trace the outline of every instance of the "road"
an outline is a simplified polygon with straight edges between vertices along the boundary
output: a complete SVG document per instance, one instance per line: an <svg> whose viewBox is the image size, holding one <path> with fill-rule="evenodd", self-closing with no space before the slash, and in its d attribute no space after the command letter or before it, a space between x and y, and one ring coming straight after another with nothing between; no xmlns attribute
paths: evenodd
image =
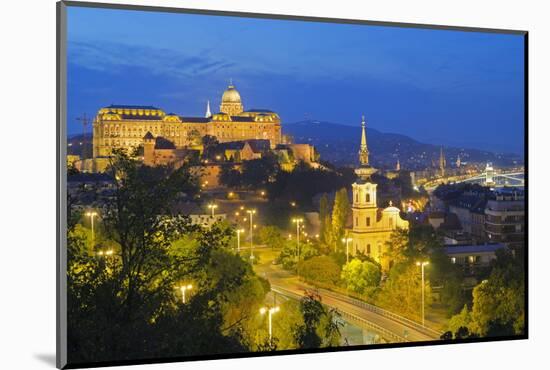
<svg viewBox="0 0 550 370"><path fill-rule="evenodd" d="M388 317L389 312L373 312L372 306L368 307L362 302L342 294L322 289L317 289L299 280L296 276L277 265L272 264L272 258L268 258L267 254L263 254L259 264L255 266L256 273L269 280L273 291L279 294L292 298L301 298L307 290L315 290L320 296L323 304L337 309L345 319L367 330L376 331L388 342L425 341L437 340L441 334L430 329L422 328L419 324L395 315L395 317Z"/></svg>

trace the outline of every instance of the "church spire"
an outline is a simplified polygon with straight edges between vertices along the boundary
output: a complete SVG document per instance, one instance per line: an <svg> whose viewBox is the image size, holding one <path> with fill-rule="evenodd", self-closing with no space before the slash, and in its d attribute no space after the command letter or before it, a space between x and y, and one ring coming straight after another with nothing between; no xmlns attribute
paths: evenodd
<svg viewBox="0 0 550 370"><path fill-rule="evenodd" d="M366 129L365 118L363 114L362 119L361 127L362 125L361 143L359 153L359 160L361 165L364 166L369 166L369 153L367 145Z"/></svg>
<svg viewBox="0 0 550 370"><path fill-rule="evenodd" d="M358 153L359 157L360 166L354 170L356 174L357 174L359 178L358 183L364 183L369 181L371 175L378 171L369 164L369 153L367 145L366 125L364 116L362 116L362 120L361 127L362 125L361 142L360 149Z"/></svg>
<svg viewBox="0 0 550 370"><path fill-rule="evenodd" d="M206 118L210 118L212 115L211 113L209 100L208 99L207 104L205 116Z"/></svg>
<svg viewBox="0 0 550 370"><path fill-rule="evenodd" d="M440 149L439 167L440 169L441 177L444 177L445 175L446 160L445 157L443 150L443 146L441 146Z"/></svg>

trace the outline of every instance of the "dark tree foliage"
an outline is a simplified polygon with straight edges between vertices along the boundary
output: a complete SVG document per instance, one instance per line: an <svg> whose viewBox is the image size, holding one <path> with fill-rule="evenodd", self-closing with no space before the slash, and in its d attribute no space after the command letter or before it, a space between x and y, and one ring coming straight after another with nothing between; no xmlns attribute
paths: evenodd
<svg viewBox="0 0 550 370"><path fill-rule="evenodd" d="M203 147L203 156L202 154L203 159L208 159L213 160L215 157L217 153L216 154L216 149L219 144L219 143L216 137L214 136L208 135L204 135L201 140Z"/></svg>
<svg viewBox="0 0 550 370"><path fill-rule="evenodd" d="M233 189L238 189L242 187L242 176L240 171L235 168L233 164L227 164L222 165L221 170L219 176L219 182L223 185Z"/></svg>
<svg viewBox="0 0 550 370"><path fill-rule="evenodd" d="M307 206L311 206L313 197L319 193L328 193L347 186L355 179L355 175L346 170L338 171L322 169L315 169L304 163L300 163L290 172L281 171L277 173L273 182L269 184L268 190L270 198L275 199L281 198L294 200L299 204Z"/></svg>
<svg viewBox="0 0 550 370"><path fill-rule="evenodd" d="M259 159L244 161L242 165L241 182L243 187L251 189L264 189L268 183L272 182L279 171L280 173L280 167L276 157L273 155L266 155Z"/></svg>
<svg viewBox="0 0 550 370"><path fill-rule="evenodd" d="M308 292L302 299L300 303L300 310L303 316L304 324L296 327L295 330L295 339L300 348L321 348L322 340L317 331L317 327L321 321L321 317L326 313L321 303L318 295Z"/></svg>
<svg viewBox="0 0 550 370"><path fill-rule="evenodd" d="M117 152L110 170L116 184L115 194L102 211L102 225L105 233L116 245L114 255L102 256L87 253L85 238L74 233L70 223L68 238L68 327L69 361L75 362L103 361L237 352L250 350L239 320L230 328L224 327L224 313L233 293L244 287L246 282L255 277L250 265L231 252L228 244L231 236L231 230L218 225L207 231L190 225L187 218L173 213L170 204L183 193L191 194L197 190L196 181L185 167L175 170L165 167L150 168L135 161L122 152ZM183 305L177 287L183 282L194 282L191 297ZM183 237L192 242L178 244ZM73 220L72 206L69 210L69 220Z"/></svg>
<svg viewBox="0 0 550 370"><path fill-rule="evenodd" d="M446 305L449 316L458 313L468 300L465 290L463 289L462 282L464 278L464 270L459 266L452 263L441 247L435 247L432 251L430 259L430 267L428 270L428 276L433 286L441 287L441 302Z"/></svg>
<svg viewBox="0 0 550 370"><path fill-rule="evenodd" d="M341 323L339 319L340 315L336 310L328 310L323 306L319 295L313 292L307 292L300 302L300 310L303 317L303 324L297 325L294 329L294 338L298 348L318 348L328 346L337 345L340 339L341 335L340 331Z"/></svg>

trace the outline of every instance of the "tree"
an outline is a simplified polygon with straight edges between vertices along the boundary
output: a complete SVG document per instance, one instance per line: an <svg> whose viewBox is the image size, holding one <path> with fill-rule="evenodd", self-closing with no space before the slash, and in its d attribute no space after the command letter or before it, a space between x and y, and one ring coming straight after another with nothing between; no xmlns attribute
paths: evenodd
<svg viewBox="0 0 550 370"><path fill-rule="evenodd" d="M460 328L468 328L471 324L472 319L469 311L467 305L464 305L462 309L459 314L453 316L449 321L447 325L450 332L453 333L458 333Z"/></svg>
<svg viewBox="0 0 550 370"><path fill-rule="evenodd" d="M468 315L470 319L467 328L470 333L481 336L493 336L516 335L524 333L525 299L525 273L521 251L516 251L519 255L514 256L510 250L502 249L496 252L497 256L488 279L484 280L475 287L472 292L473 300L472 308ZM451 321L458 321L466 313L462 312L452 317Z"/></svg>
<svg viewBox="0 0 550 370"><path fill-rule="evenodd" d="M367 261L362 262L358 259L354 259L342 267L341 279L346 283L347 289L360 294L371 293L379 286L381 277L381 271L379 266L371 262Z"/></svg>
<svg viewBox="0 0 550 370"><path fill-rule="evenodd" d="M337 285L340 280L340 267L330 256L317 256L305 261L300 261L298 268L300 275L307 281L314 283L318 283L332 285Z"/></svg>
<svg viewBox="0 0 550 370"><path fill-rule="evenodd" d="M441 302L447 306L449 316L456 313L465 305L467 298L462 283L464 276L462 268L456 264L453 264L444 251L442 247L432 248L430 263L430 267L426 272L434 286L441 286L440 292Z"/></svg>
<svg viewBox="0 0 550 370"><path fill-rule="evenodd" d="M281 234L280 229L275 226L265 226L260 229L259 236L260 242L269 246L273 249L282 249L285 245L285 238Z"/></svg>
<svg viewBox="0 0 550 370"><path fill-rule="evenodd" d="M340 241L344 235L344 231L348 215L350 211L350 208L348 196L346 188L341 188L336 194L333 208L332 217L332 227L331 244L335 245L335 250L339 248L336 247L341 244Z"/></svg>
<svg viewBox="0 0 550 370"><path fill-rule="evenodd" d="M247 329L257 308L263 301L267 287L254 273L249 263L230 251L231 229L219 223L208 230L190 225L187 218L172 212L172 203L184 194L191 195L197 190L196 182L188 168L146 167L121 151L117 151L109 172L115 182L115 192L105 205L102 215L102 224L105 236L115 249L115 254L107 256L91 253L86 246L86 237L73 222L77 218L69 214L70 224L68 238L68 314L69 358L71 362L107 361L151 357L164 357L250 351ZM194 286L183 305L178 285L191 282ZM68 210L72 213L76 208L75 204Z"/></svg>
<svg viewBox="0 0 550 370"><path fill-rule="evenodd" d="M272 181L279 170L279 165L275 156L271 155L266 155L259 159L244 161L242 165L242 173L241 177L243 186L252 189L262 189L266 187L266 185Z"/></svg>
<svg viewBox="0 0 550 370"><path fill-rule="evenodd" d="M202 136L200 132L196 129L193 129L189 131L187 135L187 141L193 145L193 146L198 145L201 141Z"/></svg>
<svg viewBox="0 0 550 370"><path fill-rule="evenodd" d="M233 164L222 164L219 176L219 182L223 185L232 188L236 189L242 187L242 177L240 171L236 169Z"/></svg>
<svg viewBox="0 0 550 370"><path fill-rule="evenodd" d="M390 270L389 276L376 298L379 305L413 319L417 320L421 318L422 305L422 287L420 273L420 268L412 261L407 261L393 266ZM431 289L429 281L425 281L425 307L430 307L432 298L431 295Z"/></svg>
<svg viewBox="0 0 550 370"><path fill-rule="evenodd" d="M319 348L323 346L331 346L338 343L341 336L338 321L338 315L337 311L331 310L327 310L321 303L319 295L311 292L307 292L300 302L300 308L303 318L303 324L297 325L294 329L294 337L298 348Z"/></svg>
<svg viewBox="0 0 550 370"><path fill-rule="evenodd" d="M330 215L330 209L328 195L324 192L320 199L319 208L320 233L320 239L323 243L327 243L327 237L330 233L331 224Z"/></svg>
<svg viewBox="0 0 550 370"><path fill-rule="evenodd" d="M387 248L386 249L385 257L390 261L390 264L397 264L402 263L406 261L408 257L408 251L410 247L409 236L408 230L402 229L395 229L390 235L389 240L385 243Z"/></svg>
<svg viewBox="0 0 550 370"><path fill-rule="evenodd" d="M203 148L203 158L208 159L214 159L215 155L216 148L219 144L219 142L215 136L208 135L204 135L201 140Z"/></svg>

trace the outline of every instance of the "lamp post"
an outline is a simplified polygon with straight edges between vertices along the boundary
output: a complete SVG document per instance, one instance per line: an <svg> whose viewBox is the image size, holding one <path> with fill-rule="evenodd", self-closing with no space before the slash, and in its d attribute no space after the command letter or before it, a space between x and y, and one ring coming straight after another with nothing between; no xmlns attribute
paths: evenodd
<svg viewBox="0 0 550 370"><path fill-rule="evenodd" d="M92 233L91 241L92 249L94 246L95 240L94 221L94 217L98 216L97 215L97 212L93 211L88 211L87 213L86 211L86 216L90 217L91 221L91 235Z"/></svg>
<svg viewBox="0 0 550 370"><path fill-rule="evenodd" d="M237 251L239 254L240 250L240 234L244 232L244 229L238 229L236 230L237 238Z"/></svg>
<svg viewBox="0 0 550 370"><path fill-rule="evenodd" d="M211 213L212 218L214 218L215 212L215 210L218 206L216 204L212 203L208 205L208 208L211 209L212 215Z"/></svg>
<svg viewBox="0 0 550 370"><path fill-rule="evenodd" d="M421 277L422 285L422 325L425 326L425 276L424 269L427 264L428 266L429 262L427 261L423 261L421 262L417 262L416 264L417 266L421 266L421 273L422 279Z"/></svg>
<svg viewBox="0 0 550 370"><path fill-rule="evenodd" d="M186 284L188 285L184 285L180 286L180 288L182 295L182 303L185 304L186 302L186 291L192 289L192 285L190 284Z"/></svg>
<svg viewBox="0 0 550 370"><path fill-rule="evenodd" d="M273 346L272 339L272 315L280 310L279 306L274 306L276 307L264 307L260 309L260 314L264 315L262 314L268 313L268 324L269 340L271 348Z"/></svg>
<svg viewBox="0 0 550 370"><path fill-rule="evenodd" d="M256 212L256 210L248 210L246 211L249 215L250 223L250 251L251 249L250 256L251 262L252 262L254 258L253 251L253 216Z"/></svg>
<svg viewBox="0 0 550 370"><path fill-rule="evenodd" d="M350 242L354 239L347 237L342 239L342 242L344 242L346 246L346 263L349 263L349 242Z"/></svg>
<svg viewBox="0 0 550 370"><path fill-rule="evenodd" d="M296 224L296 229L297 247L297 257L298 261L300 257L300 240L299 235L300 227L300 223L303 223L303 219L301 218L295 218L291 221Z"/></svg>

